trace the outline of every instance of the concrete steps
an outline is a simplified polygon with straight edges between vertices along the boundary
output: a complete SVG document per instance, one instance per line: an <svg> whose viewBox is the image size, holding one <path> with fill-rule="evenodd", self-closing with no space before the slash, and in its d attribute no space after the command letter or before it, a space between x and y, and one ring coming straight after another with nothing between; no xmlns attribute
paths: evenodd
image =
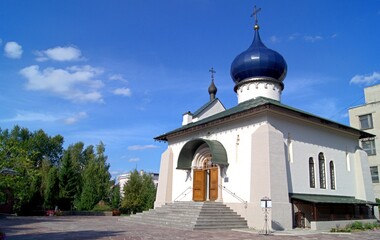
<svg viewBox="0 0 380 240"><path fill-rule="evenodd" d="M248 228L246 220L233 211L223 203L217 202L176 202L167 204L161 207L133 215L124 219L126 221L132 221L138 223L142 223L156 225L160 225L169 227L189 229L195 230L196 229L221 229L244 228Z"/></svg>

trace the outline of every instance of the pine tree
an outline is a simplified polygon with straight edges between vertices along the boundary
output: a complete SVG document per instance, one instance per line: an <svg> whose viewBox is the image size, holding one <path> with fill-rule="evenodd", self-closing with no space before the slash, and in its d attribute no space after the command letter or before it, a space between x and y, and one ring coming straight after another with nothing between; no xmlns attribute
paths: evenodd
<svg viewBox="0 0 380 240"><path fill-rule="evenodd" d="M129 212L134 213L141 212L153 208L154 200L155 202L155 197L156 189L151 176L149 174L143 173L141 176L136 169L130 173L130 177L128 181L125 185L123 191L124 189L124 197L122 201L122 208Z"/></svg>
<svg viewBox="0 0 380 240"><path fill-rule="evenodd" d="M106 163L107 158L104 154L105 150L104 144L100 143L96 148L97 150L96 155L90 153L90 151L87 151L87 155L86 164L84 168L83 175L83 185L81 194L77 204L79 209L84 210L90 210L100 201L108 202L110 193L110 183L109 164Z"/></svg>
<svg viewBox="0 0 380 240"><path fill-rule="evenodd" d="M73 160L72 162L70 151L66 151L61 162L61 165L59 173L59 189L60 205L59 207L64 210L71 210L73 206L73 202L77 193L78 175L75 169L74 170Z"/></svg>
<svg viewBox="0 0 380 240"><path fill-rule="evenodd" d="M52 209L58 204L59 188L58 168L54 166L52 166L49 170L45 188L44 191L44 207L48 209Z"/></svg>

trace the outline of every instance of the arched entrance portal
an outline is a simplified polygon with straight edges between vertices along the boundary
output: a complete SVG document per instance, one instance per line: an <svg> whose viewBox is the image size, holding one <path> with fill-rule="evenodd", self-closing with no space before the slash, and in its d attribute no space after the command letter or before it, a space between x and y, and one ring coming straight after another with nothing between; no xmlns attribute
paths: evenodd
<svg viewBox="0 0 380 240"><path fill-rule="evenodd" d="M194 155L192 163L193 173L193 201L205 201L207 200L214 201L218 199L218 186L219 182L218 171L219 166L212 162L212 155L210 149L206 143L199 146Z"/></svg>
<svg viewBox="0 0 380 240"><path fill-rule="evenodd" d="M228 165L226 152L223 146L220 142L213 140L195 139L185 144L180 153L178 160L177 169L192 170L193 176L193 201L214 201L221 197L220 191L218 191L221 180L220 173L227 168Z"/></svg>

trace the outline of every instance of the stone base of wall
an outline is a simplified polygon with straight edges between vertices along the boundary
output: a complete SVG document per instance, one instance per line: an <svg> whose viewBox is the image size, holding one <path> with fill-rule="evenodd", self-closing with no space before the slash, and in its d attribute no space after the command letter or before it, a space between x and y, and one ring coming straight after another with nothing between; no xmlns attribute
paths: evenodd
<svg viewBox="0 0 380 240"><path fill-rule="evenodd" d="M112 216L112 211L78 211L60 211L60 214L58 215L67 216L74 216L72 215L79 216Z"/></svg>

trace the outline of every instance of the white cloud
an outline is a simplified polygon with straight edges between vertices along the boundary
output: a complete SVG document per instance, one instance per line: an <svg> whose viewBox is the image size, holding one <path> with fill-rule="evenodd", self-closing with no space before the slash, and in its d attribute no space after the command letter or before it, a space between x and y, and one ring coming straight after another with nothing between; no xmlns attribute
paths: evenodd
<svg viewBox="0 0 380 240"><path fill-rule="evenodd" d="M82 119L87 117L88 116L86 112L80 112L75 114L71 114L53 113L55 114L47 113L34 112L24 111L19 111L16 115L15 117L7 119L0 120L0 122L59 122L57 121L62 122L62 121L66 124L73 124Z"/></svg>
<svg viewBox="0 0 380 240"><path fill-rule="evenodd" d="M102 73L102 70L88 65L79 67L78 66L74 66L64 69L47 68L42 70L37 65L34 65L21 69L19 73L27 79L26 87L28 90L45 91L53 93L63 98L76 102L103 102L102 96L98 89L104 86L100 80L93 79Z"/></svg>
<svg viewBox="0 0 380 240"><path fill-rule="evenodd" d="M276 36L271 36L270 39L271 42L273 43L277 43L281 40Z"/></svg>
<svg viewBox="0 0 380 240"><path fill-rule="evenodd" d="M158 146L154 145L132 145L134 146L130 146L129 145L128 150L136 151L134 150L142 150L151 149L158 148Z"/></svg>
<svg viewBox="0 0 380 240"><path fill-rule="evenodd" d="M136 162L140 161L140 158L132 158L128 159L128 162Z"/></svg>
<svg viewBox="0 0 380 240"><path fill-rule="evenodd" d="M21 44L20 46L17 42L7 42L5 45L4 49L5 55L6 56L10 58L17 59L17 58L21 58L23 52L22 48Z"/></svg>
<svg viewBox="0 0 380 240"><path fill-rule="evenodd" d="M305 41L314 43L315 42L320 41L324 39L323 36L317 35L309 35L298 33L294 33L289 36L288 39L290 41L301 39L305 40ZM334 38L338 35L336 34L334 34L330 37L333 38Z"/></svg>
<svg viewBox="0 0 380 240"><path fill-rule="evenodd" d="M310 42L314 43L314 42L318 41L323 40L323 37L321 36L316 35L318 36L312 36L306 35L308 36L304 36L304 40Z"/></svg>
<svg viewBox="0 0 380 240"><path fill-rule="evenodd" d="M109 75L109 80L121 81L125 82L127 81L122 74L114 74L110 76Z"/></svg>
<svg viewBox="0 0 380 240"><path fill-rule="evenodd" d="M374 84L380 81L380 73L378 72L373 72L372 74L362 75L356 75L350 80L350 84L366 85L364 86L366 86Z"/></svg>
<svg viewBox="0 0 380 240"><path fill-rule="evenodd" d="M296 39L301 35L298 33L294 33L292 34L287 38L291 41Z"/></svg>
<svg viewBox="0 0 380 240"><path fill-rule="evenodd" d="M35 53L37 56L36 60L40 62L49 60L62 61L75 61L82 60L82 54L80 50L76 47L68 46L70 47L63 47L57 46L59 47L52 48L42 51L36 51Z"/></svg>
<svg viewBox="0 0 380 240"><path fill-rule="evenodd" d="M0 120L3 122L29 122L36 121L49 122L53 122L59 120L59 117L49 114L43 113L31 112L23 111L18 112L15 117L8 119Z"/></svg>
<svg viewBox="0 0 380 240"><path fill-rule="evenodd" d="M86 112L79 112L79 113L73 116L69 117L64 120L65 124L69 124L67 125L73 124L77 122L82 119L86 118L88 116Z"/></svg>
<svg viewBox="0 0 380 240"><path fill-rule="evenodd" d="M116 89L112 92L116 95L128 96L129 98L132 95L131 90L128 88L118 88Z"/></svg>
<svg viewBox="0 0 380 240"><path fill-rule="evenodd" d="M332 40L333 39L337 37L339 35L335 33L331 35Z"/></svg>

